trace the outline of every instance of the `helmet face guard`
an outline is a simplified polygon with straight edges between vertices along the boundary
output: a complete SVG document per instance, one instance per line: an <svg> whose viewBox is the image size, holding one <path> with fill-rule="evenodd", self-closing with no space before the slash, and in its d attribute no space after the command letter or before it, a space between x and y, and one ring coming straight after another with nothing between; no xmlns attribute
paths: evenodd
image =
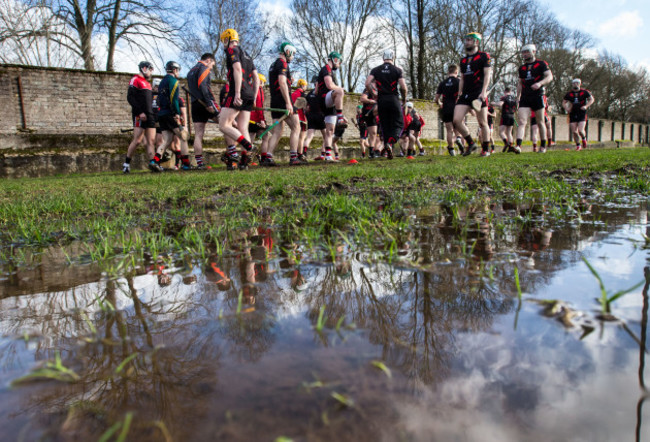
<svg viewBox="0 0 650 442"><path fill-rule="evenodd" d="M180 64L174 61L168 61L165 67L166 72L170 73L174 71L175 70L180 70L181 68Z"/></svg>

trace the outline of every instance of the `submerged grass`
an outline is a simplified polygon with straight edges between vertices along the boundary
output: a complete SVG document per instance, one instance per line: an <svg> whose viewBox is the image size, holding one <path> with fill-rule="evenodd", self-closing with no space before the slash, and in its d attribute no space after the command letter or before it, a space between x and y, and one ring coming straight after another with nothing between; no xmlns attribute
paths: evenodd
<svg viewBox="0 0 650 442"><path fill-rule="evenodd" d="M514 202L544 205L552 216L580 218L585 190L582 185L588 182L591 192L604 199L620 197L620 191L647 195L649 190L650 156L647 149L600 150L586 152L551 152L546 155L525 154L517 156L496 155L488 159L478 158L427 157L413 161L366 161L354 166L326 165L274 170L261 169L232 173L224 172L151 174L138 172L127 176L115 173L10 180L2 179L3 191L0 195L0 265L24 266L31 256L23 251L79 241L85 244L90 261L100 263L107 277L117 277L146 259L155 265L161 260L186 257L204 263L213 255L220 256L238 241L237 232L266 225L286 231L288 241L302 243L317 256L329 256L334 262L341 240L350 252L362 248L381 250L385 260L392 261L410 228L410 216L420 207L439 204L449 208L459 221L458 206L487 204L499 198ZM68 262L86 259L82 256L67 256ZM526 216L521 218L510 222L527 222Z"/></svg>

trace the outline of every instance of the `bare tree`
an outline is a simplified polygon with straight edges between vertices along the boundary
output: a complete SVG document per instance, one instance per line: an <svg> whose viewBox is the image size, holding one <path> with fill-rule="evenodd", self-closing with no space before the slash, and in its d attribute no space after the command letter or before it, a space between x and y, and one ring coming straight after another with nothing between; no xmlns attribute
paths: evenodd
<svg viewBox="0 0 650 442"><path fill-rule="evenodd" d="M296 42L301 56L297 61L308 71L318 72L330 52L336 51L342 54L343 60L337 81L343 88L352 91L357 89L369 71L371 60L379 55L382 48L390 44L390 39L386 37L380 16L382 9L380 0L332 0L325 3L313 0L293 0L290 7L294 12L293 20L286 26L285 33Z"/></svg>
<svg viewBox="0 0 650 442"><path fill-rule="evenodd" d="M201 0L198 4L196 11L189 19L189 24L182 33L183 48L185 53L184 60L189 63L195 62L202 53L209 52L215 53L217 61L215 70L219 78L225 78L226 70L223 58L218 55L222 53L220 35L225 29L232 28L238 32L243 47L256 62L257 68L258 60L269 40L273 30L267 14L260 13L259 0Z"/></svg>

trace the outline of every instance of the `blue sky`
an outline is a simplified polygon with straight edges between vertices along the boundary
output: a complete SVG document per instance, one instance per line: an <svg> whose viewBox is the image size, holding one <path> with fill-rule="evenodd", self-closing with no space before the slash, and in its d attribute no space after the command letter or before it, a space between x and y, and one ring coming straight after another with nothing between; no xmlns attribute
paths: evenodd
<svg viewBox="0 0 650 442"><path fill-rule="evenodd" d="M596 49L600 50L605 49L610 52L623 56L631 66L643 66L650 71L650 52L643 50L642 41L646 40L644 33L644 27L650 25L650 0L539 0L542 5L547 5L563 24L571 28L583 30L589 33L598 39ZM265 7L279 12L288 6L290 0L261 0Z"/></svg>

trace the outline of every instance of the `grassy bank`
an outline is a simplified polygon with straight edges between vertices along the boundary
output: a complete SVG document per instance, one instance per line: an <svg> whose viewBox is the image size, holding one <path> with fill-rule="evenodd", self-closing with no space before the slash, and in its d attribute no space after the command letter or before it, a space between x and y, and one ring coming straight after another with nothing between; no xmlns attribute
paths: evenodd
<svg viewBox="0 0 650 442"><path fill-rule="evenodd" d="M146 257L155 261L161 256L205 258L210 255L225 253L237 240L240 231L262 226L285 232L285 241L325 253L337 242L389 250L400 235L408 232L412 217L419 208L435 205L458 207L498 200L540 205L553 217L578 216L584 199L615 200L630 194L649 195L650 150L646 149L603 150L575 152L556 151L547 154L495 155L485 160L475 155L469 158L425 157L414 160L399 159L366 161L356 165L334 164L229 172L220 167L207 172L171 173L160 174L138 173L127 175L108 173L2 181L3 192L0 198L0 263L17 265L26 260L23 250L78 241L85 243L92 261L113 260L118 256L135 262Z"/></svg>

